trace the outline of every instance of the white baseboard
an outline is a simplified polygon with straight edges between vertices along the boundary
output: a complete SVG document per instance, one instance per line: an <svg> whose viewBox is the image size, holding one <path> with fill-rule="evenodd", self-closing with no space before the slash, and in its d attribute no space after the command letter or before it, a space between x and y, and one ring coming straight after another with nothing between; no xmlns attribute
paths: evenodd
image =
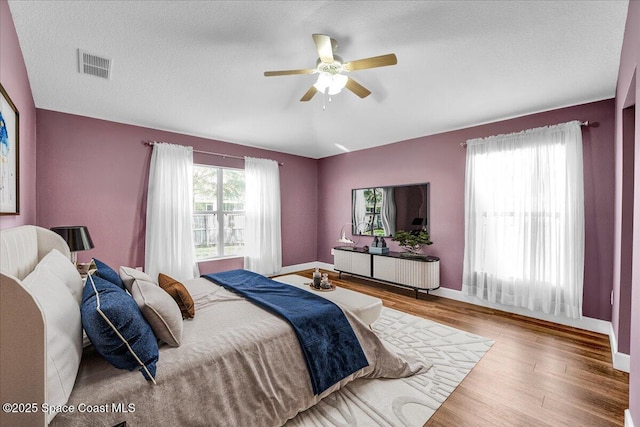
<svg viewBox="0 0 640 427"><path fill-rule="evenodd" d="M302 270L314 269L317 267L321 269L328 270L333 270L333 265L331 264L315 261L317 262L312 262L294 265L282 267L282 268L278 274L287 274L296 272Z"/></svg>
<svg viewBox="0 0 640 427"><path fill-rule="evenodd" d="M634 427L634 425L631 414L629 409L626 409L624 413L625 415L625 422L624 427Z"/></svg>
<svg viewBox="0 0 640 427"><path fill-rule="evenodd" d="M507 312L577 328L603 334L609 336L613 365L614 369L630 373L630 356L617 351L617 342L611 322L587 317L583 317L579 319L573 319L555 316L531 311L523 308L506 306L482 300L476 297L468 296L457 290L442 287L429 293L442 297ZM304 268L314 268L317 266L323 269L333 270L333 264L316 262L303 265L311 265Z"/></svg>
<svg viewBox="0 0 640 427"><path fill-rule="evenodd" d="M531 311L527 309L516 307L511 307L485 301L475 297L465 295L460 291L447 288L441 288L431 292L432 294L485 307L491 308L516 314L537 319L551 322L599 333L609 336L612 359L612 364L615 369L629 373L630 371L630 356L617 351L618 347L613 327L611 322L587 317L583 317L579 319L573 319L555 316Z"/></svg>
<svg viewBox="0 0 640 427"><path fill-rule="evenodd" d="M624 353L618 352L618 348L617 339L614 331L613 324L610 323L611 327L609 332L610 344L612 355L613 366L615 369L630 373L630 356Z"/></svg>
<svg viewBox="0 0 640 427"><path fill-rule="evenodd" d="M507 306L483 300L476 297L466 295L461 291L445 288L441 288L430 292L431 294L468 303L533 318L560 324L603 334L610 335L611 327L611 322L601 320L587 317L583 317L580 319L571 319L538 312L534 312L525 308Z"/></svg>

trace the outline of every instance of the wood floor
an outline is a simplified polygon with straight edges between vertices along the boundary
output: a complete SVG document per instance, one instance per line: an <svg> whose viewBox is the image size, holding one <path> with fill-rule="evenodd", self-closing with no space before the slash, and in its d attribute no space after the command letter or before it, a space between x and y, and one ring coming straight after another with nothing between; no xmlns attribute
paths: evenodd
<svg viewBox="0 0 640 427"><path fill-rule="evenodd" d="M328 272L331 280L340 286L380 298L386 306L495 340L494 345L424 426L457 426L624 426L624 410L629 407L628 386L628 374L613 369L608 336L444 298L423 294L416 301L413 291L369 281L345 274L340 281L336 272ZM311 278L312 269L295 273Z"/></svg>

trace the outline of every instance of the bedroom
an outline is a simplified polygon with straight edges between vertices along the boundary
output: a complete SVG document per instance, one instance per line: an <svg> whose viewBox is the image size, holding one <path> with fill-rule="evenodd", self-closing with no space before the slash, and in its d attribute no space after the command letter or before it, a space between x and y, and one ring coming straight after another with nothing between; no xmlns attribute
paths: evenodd
<svg viewBox="0 0 640 427"><path fill-rule="evenodd" d="M590 138L589 152L585 152L585 188L588 236L586 248L584 316L611 324L618 352L631 368L629 409L636 425L640 416L640 379L634 367L640 366L638 344L638 291L631 296L631 287L620 289L620 253L634 253L634 267L638 265L637 239L621 248L616 230L621 220L618 210L638 199L638 184L630 195L622 184L634 179L627 170L614 172L622 141L622 109L635 99L635 73L640 42L638 32L639 7L630 1L618 71L608 95L590 101L569 101L529 113L514 109L500 118L450 130L388 140L395 143L343 154L297 155L273 148L268 150L236 144L245 140L244 133L216 138L192 137L187 123L182 130L171 132L137 123L134 115L117 120L91 118L91 111L64 112L71 110L37 104L28 71L11 14L12 4L1 0L2 44L0 51L1 81L20 111L20 216L1 216L1 229L30 223L50 227L67 223L87 223L98 247L79 256L82 262L95 255L115 265L144 265L144 209L150 149L140 143L145 140L167 141L200 149L241 156L248 155L271 158L285 164L281 171L282 213L283 266L301 269L320 263L324 266L334 264L331 252L340 229L350 216L350 189L366 186L420 182L431 182L433 255L441 257L441 281L444 288L459 292L462 278L463 230L463 198L465 150L458 144L468 139L518 131L577 119L600 123L598 127L589 127L584 136ZM314 59L310 32L325 31L324 27L305 30L305 39L298 40L291 58L272 59L268 64L253 64L260 86L268 90L269 107L283 103L292 109L301 109L297 101L308 85L292 77L269 81L261 76L264 70L303 66L305 61ZM307 126L317 125L321 113L335 120L341 101L337 98L322 111L320 98L303 108L312 117ZM387 67L361 81L384 93L393 78L394 67ZM200 264L203 273L241 267L241 259L226 259ZM400 67L404 59L391 41L381 51L373 49L355 57L397 52ZM391 113L385 123L401 127L404 119ZM216 159L218 166L243 167L232 159ZM347 93L344 100L359 109L358 99ZM67 78L78 79L71 63ZM345 49L355 49L358 43L345 41ZM273 49L281 55L289 50L284 46ZM77 47L91 50L91 46L71 46L73 56ZM326 131L325 138L333 141L332 130ZM610 302L611 290L616 290L613 307ZM634 288L639 283L634 274ZM216 33L208 37L225 37ZM117 57L114 72L117 77Z"/></svg>

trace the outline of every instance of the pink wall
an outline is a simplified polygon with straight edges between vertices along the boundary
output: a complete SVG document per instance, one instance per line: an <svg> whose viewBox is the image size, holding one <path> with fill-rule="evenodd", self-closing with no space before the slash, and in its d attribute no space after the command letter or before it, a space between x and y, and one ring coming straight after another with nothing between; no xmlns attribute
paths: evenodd
<svg viewBox="0 0 640 427"><path fill-rule="evenodd" d="M640 2L630 2L618 80L614 111L609 101L568 108L407 141L373 149L316 160L166 132L36 109L7 0L0 0L0 81L20 112L20 216L0 216L0 229L33 223L46 227L67 224L87 224L90 229L97 248L80 254L80 261L96 256L113 265L144 265L144 223L147 177L150 149L141 145L142 140L153 139L193 146L198 149L272 158L285 163L281 171L283 243L283 264L290 265L318 260L332 262L330 252L341 226L350 220L350 188L431 181L431 212L433 245L427 251L442 258L442 285L454 289L461 289L463 229L464 150L457 145L464 140L578 119L600 123L585 130L585 202L587 218L587 242L584 307L585 315L606 320L611 318L609 306L609 282L620 293L622 251L632 251L632 277L631 304L621 304L617 295L612 321L622 350L628 341L630 349L630 413L636 425L640 423L640 249L640 111L636 107L633 230L633 243L624 243L619 230L613 241L612 232L614 219L620 222L623 202L622 181L629 178L621 167L622 139L622 109L640 98L640 86L635 84L636 71L640 61ZM227 259L201 265L204 273L242 266L240 259ZM237 162L206 156L195 161L223 166L239 166ZM612 141L614 135L619 162L614 182L614 152ZM614 211L614 184L618 193ZM313 244L317 232L317 247ZM630 330L627 340L625 328Z"/></svg>
<svg viewBox="0 0 640 427"><path fill-rule="evenodd" d="M461 290L464 241L464 195L465 149L458 145L468 139L512 132L574 120L588 120L597 124L583 129L586 231L585 276L583 306L585 316L605 320L611 320L610 294L612 277L614 172L614 100L606 100L532 115L505 121L410 140L384 146L326 158L319 161L319 231L318 257L322 262L333 262L329 251L336 243L337 235L342 225L349 222L351 205L351 189L371 186L425 182L430 182L430 200L431 236L434 243L424 251L441 258L441 286ZM359 245L367 244L370 239L362 238Z"/></svg>
<svg viewBox="0 0 640 427"><path fill-rule="evenodd" d="M6 0L0 0L0 82L17 108L19 113L19 215L13 216L4 215L0 217L0 225L1 229L27 224L35 224L36 214L36 110L23 58L10 10Z"/></svg>
<svg viewBox="0 0 640 427"><path fill-rule="evenodd" d="M616 334L622 333L626 324L630 325L630 346L629 409L634 425L640 425L640 109L635 108L635 147L633 176L622 159L624 138L629 125L623 126L623 109L637 103L640 98L640 86L637 82L640 59L640 2L630 0L627 18L617 84L616 97L616 152L617 156L616 171L616 250L614 263L615 275L614 287L624 291L625 271L621 271L621 263L624 270L624 253L632 252L631 301L630 308L619 301L614 305L614 327ZM623 192L623 181L627 184L629 179L634 179L633 192L633 238L631 242L622 237L624 214L623 207L628 201L629 195ZM622 336L617 339L622 342Z"/></svg>
<svg viewBox="0 0 640 427"><path fill-rule="evenodd" d="M37 224L46 227L69 225L88 225L95 246L93 250L78 253L79 261L85 261L94 256L114 266L144 266L145 221L149 163L151 156L151 148L142 144L142 140L155 140L193 146L197 150L213 151L232 155L270 158L285 164L281 168L283 266L316 261L317 257L315 242L317 215L317 160L211 140L51 111L37 109L38 144L37 149ZM195 153L194 162L221 166L242 167L243 161ZM202 263L201 268L204 273L242 266L242 259L231 260L227 259L219 262Z"/></svg>

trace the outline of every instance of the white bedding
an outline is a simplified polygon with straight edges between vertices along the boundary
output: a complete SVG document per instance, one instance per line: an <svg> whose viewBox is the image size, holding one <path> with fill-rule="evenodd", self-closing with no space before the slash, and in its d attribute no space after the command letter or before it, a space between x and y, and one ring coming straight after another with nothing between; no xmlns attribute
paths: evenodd
<svg viewBox="0 0 640 427"><path fill-rule="evenodd" d="M348 382L358 377L399 378L426 371L429 367L419 362L399 357L387 349L371 330L349 312L345 312L364 350L370 365L345 379L318 396L314 396L303 356L293 329L283 320L205 279L197 279L185 283L197 306L194 320L185 320L181 347L172 347L162 344L157 369L157 386L145 381L140 373L116 369L89 348L85 351L73 391L67 404L74 412L61 412L51 421L53 426L111 426L126 420L129 426L165 425L170 426L278 426Z"/></svg>

